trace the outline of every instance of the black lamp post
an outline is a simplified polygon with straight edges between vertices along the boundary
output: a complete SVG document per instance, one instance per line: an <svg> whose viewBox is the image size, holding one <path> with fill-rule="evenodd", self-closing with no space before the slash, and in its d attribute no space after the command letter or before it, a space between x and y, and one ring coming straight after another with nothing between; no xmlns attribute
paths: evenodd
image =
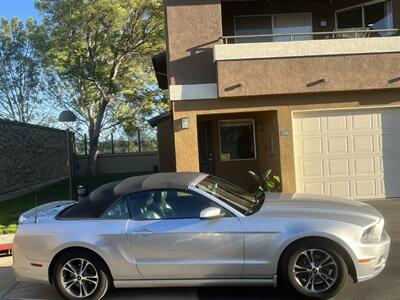
<svg viewBox="0 0 400 300"><path fill-rule="evenodd" d="M67 155L68 153L67 165L69 173L69 188L71 200L77 200L77 193L75 183L74 159L73 154L73 135L69 129L67 127L66 131L67 145ZM61 112L58 118L59 121L65 123L76 122L76 117L75 115L72 111L66 110L62 112Z"/></svg>

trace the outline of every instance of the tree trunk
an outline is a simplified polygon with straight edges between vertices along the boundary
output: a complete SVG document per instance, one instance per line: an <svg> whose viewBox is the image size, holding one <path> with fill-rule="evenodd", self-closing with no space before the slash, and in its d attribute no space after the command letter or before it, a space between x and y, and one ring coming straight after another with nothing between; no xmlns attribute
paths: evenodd
<svg viewBox="0 0 400 300"><path fill-rule="evenodd" d="M91 130L89 130L89 144L88 163L88 175L95 176L96 174L97 151L98 147L99 137L99 130L97 130L97 135L92 129L92 133L91 135Z"/></svg>
<svg viewBox="0 0 400 300"><path fill-rule="evenodd" d="M90 120L89 131L89 144L88 165L88 169L89 175L94 176L96 175L96 171L97 153L100 133L101 131L101 126L103 119L105 111L107 105L107 101L102 101L98 113L96 117L96 121L92 120Z"/></svg>

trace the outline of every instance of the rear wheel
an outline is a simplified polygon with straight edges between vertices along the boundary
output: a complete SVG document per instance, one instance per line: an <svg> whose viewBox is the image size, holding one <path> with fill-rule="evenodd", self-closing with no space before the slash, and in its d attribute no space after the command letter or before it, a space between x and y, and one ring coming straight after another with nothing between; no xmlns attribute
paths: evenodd
<svg viewBox="0 0 400 300"><path fill-rule="evenodd" d="M345 262L341 255L330 245L326 245L323 243L307 242L304 244L296 244L288 249L284 254L281 266L281 274L286 284L294 290L297 294L316 299L328 299L334 296L340 292L346 284L348 276L348 270Z"/></svg>
<svg viewBox="0 0 400 300"><path fill-rule="evenodd" d="M81 299L90 300L101 299L106 293L109 287L110 283L104 263L91 253L78 253L78 251L74 251L60 257L56 263L55 268L55 276L54 281L57 289L64 298L74 300Z"/></svg>

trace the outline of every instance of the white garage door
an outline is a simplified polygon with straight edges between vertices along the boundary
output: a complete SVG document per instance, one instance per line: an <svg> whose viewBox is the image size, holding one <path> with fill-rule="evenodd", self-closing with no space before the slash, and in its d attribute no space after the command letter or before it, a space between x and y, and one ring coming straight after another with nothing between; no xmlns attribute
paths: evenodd
<svg viewBox="0 0 400 300"><path fill-rule="evenodd" d="M324 111L295 113L293 123L297 188L297 192L347 197L355 199L382 198L400 196L400 109L381 110Z"/></svg>

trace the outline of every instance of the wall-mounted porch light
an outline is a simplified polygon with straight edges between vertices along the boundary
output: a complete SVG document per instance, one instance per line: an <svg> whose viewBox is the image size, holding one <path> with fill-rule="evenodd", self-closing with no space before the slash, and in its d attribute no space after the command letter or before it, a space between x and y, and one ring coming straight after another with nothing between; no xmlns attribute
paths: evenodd
<svg viewBox="0 0 400 300"><path fill-rule="evenodd" d="M323 19L321 19L320 22L320 26L321 28L325 28L329 25L328 24L327 20Z"/></svg>
<svg viewBox="0 0 400 300"><path fill-rule="evenodd" d="M181 118L181 128L184 129L189 129L190 127L190 121L188 117L185 117Z"/></svg>

